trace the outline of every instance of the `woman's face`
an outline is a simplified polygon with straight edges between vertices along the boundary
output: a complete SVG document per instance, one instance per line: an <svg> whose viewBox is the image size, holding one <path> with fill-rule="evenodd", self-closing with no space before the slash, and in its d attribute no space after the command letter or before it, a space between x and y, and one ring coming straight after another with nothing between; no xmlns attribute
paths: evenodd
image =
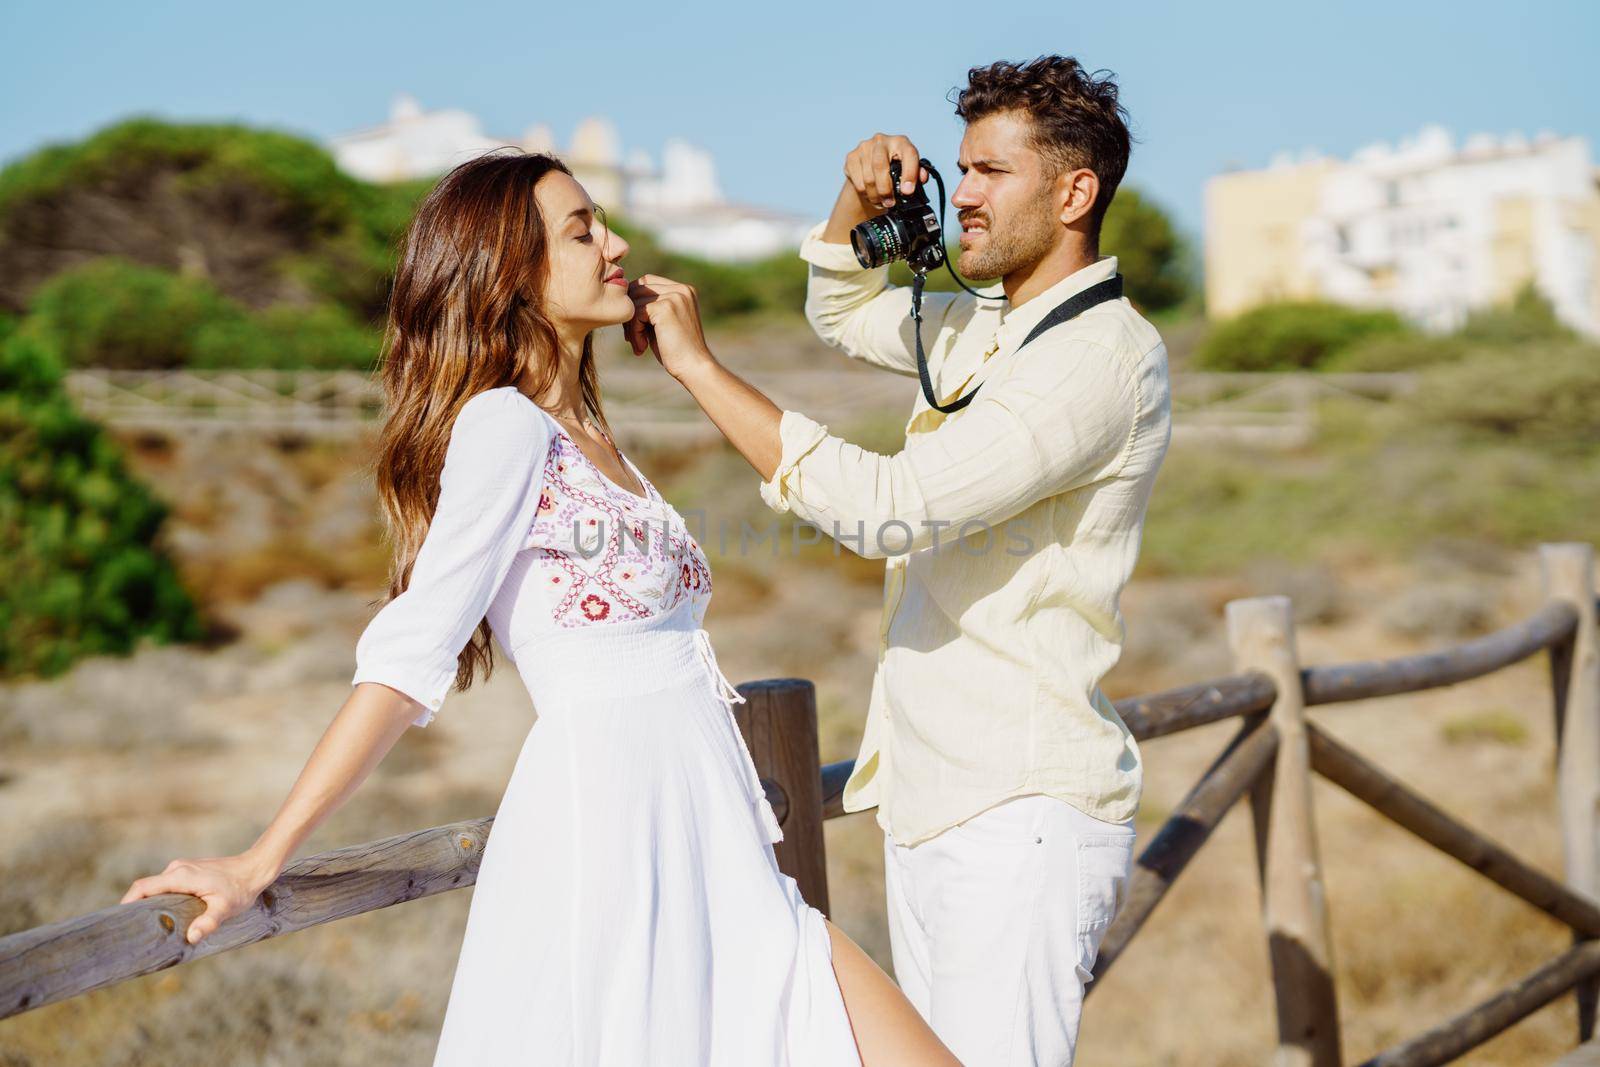
<svg viewBox="0 0 1600 1067"><path fill-rule="evenodd" d="M622 238L610 232L596 216L595 206L582 186L569 174L553 171L541 177L535 187L535 199L545 225L548 242L548 275L544 294L548 316L558 325L579 331L628 322L635 309L619 262L630 248Z"/></svg>

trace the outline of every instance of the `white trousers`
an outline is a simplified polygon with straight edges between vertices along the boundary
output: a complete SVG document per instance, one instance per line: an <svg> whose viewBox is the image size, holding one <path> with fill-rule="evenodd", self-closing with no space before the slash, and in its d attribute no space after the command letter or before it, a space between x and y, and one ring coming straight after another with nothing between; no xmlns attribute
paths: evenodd
<svg viewBox="0 0 1600 1067"><path fill-rule="evenodd" d="M899 845L885 833L885 883L893 965L902 990L965 1067L1070 1067L1075 1053L1083 998L1103 935L1124 900L1136 836L1132 820L1119 824L1098 819L1053 796L1033 794L1007 799L915 846Z"/></svg>

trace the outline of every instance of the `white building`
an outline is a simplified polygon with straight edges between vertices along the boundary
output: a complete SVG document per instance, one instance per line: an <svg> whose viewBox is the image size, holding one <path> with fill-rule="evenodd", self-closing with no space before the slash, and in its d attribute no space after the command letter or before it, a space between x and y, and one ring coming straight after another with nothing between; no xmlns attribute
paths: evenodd
<svg viewBox="0 0 1600 1067"><path fill-rule="evenodd" d="M340 168L367 181L383 182L436 176L484 152L507 146L554 153L564 160L597 204L615 206L629 219L651 230L665 248L706 258L727 261L760 258L797 247L811 220L783 212L727 201L720 190L713 158L703 150L676 138L664 144L661 167L656 167L647 151L636 147L625 156L615 125L601 117L586 118L577 126L567 150L560 150L550 129L541 123L530 126L519 140L486 137L476 116L458 109L424 111L414 98L403 94L394 99L388 122L331 138L330 147Z"/></svg>
<svg viewBox="0 0 1600 1067"><path fill-rule="evenodd" d="M1531 281L1568 325L1591 336L1600 336L1600 178L1585 139L1542 134L1530 141L1516 134L1501 139L1477 134L1459 148L1445 129L1433 125L1395 146L1375 143L1340 161L1314 155L1277 159L1265 170L1235 172L1212 179L1207 188L1206 261L1208 307L1213 315L1228 315L1271 300L1315 297L1360 306L1392 308L1425 329L1444 331L1458 327L1472 309L1508 300L1524 284Z"/></svg>

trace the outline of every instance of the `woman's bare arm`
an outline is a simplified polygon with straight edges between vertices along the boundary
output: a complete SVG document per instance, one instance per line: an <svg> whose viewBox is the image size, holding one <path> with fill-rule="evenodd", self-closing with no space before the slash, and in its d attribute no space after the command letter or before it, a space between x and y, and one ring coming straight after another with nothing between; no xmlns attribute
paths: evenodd
<svg viewBox="0 0 1600 1067"><path fill-rule="evenodd" d="M959 1061L903 993L897 984L850 938L830 920L825 920L829 933L834 968L863 1067L962 1067Z"/></svg>
<svg viewBox="0 0 1600 1067"><path fill-rule="evenodd" d="M201 897L207 908L190 926L185 936L191 945L218 928L226 920L252 906L262 891L273 882L304 840L361 785L419 713L421 704L397 690L373 681L356 685L314 748L282 806L253 845L233 856L173 860L162 873L134 880L119 904L162 893L179 892Z"/></svg>

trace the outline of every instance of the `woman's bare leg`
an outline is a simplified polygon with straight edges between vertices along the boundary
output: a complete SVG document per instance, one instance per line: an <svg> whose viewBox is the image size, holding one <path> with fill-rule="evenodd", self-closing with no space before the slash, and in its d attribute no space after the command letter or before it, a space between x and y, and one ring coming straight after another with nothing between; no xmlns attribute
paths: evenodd
<svg viewBox="0 0 1600 1067"><path fill-rule="evenodd" d="M864 1067L962 1067L958 1061L890 977L845 933L827 920L834 967Z"/></svg>

